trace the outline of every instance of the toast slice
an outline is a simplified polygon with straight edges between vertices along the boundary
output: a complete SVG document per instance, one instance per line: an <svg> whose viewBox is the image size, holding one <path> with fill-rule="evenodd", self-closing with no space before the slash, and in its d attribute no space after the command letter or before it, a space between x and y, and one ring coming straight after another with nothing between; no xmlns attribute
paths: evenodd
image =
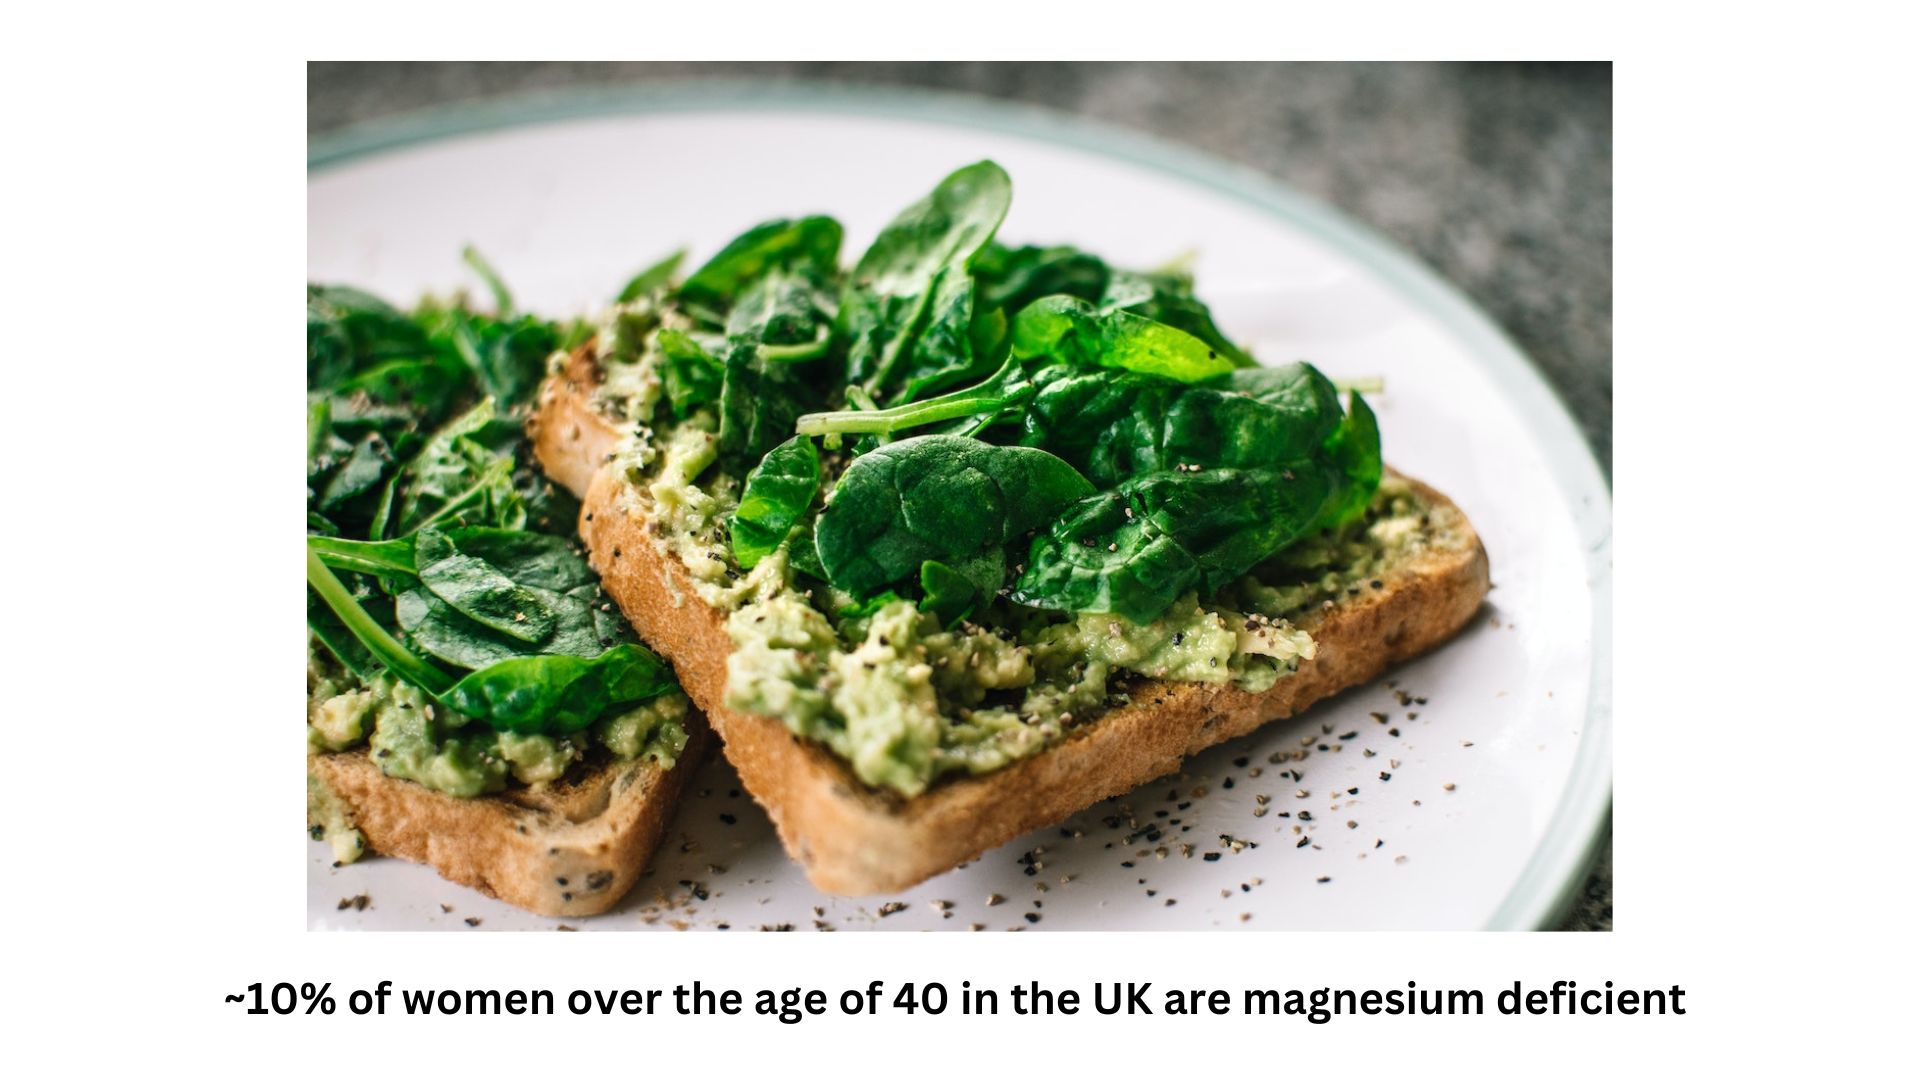
<svg viewBox="0 0 1920 1080"><path fill-rule="evenodd" d="M1184 758L1374 678L1390 665L1432 649L1467 625L1490 587L1485 549L1457 507L1428 486L1412 485L1459 541L1443 550L1424 549L1382 575L1380 585L1295 623L1316 641L1316 655L1261 694L1203 683L1150 680L1128 684L1130 703L1107 711L1048 749L984 776L946 779L910 800L864 786L834 754L793 734L778 718L737 713L723 702L731 644L724 613L699 601L686 566L651 543L643 519L623 509L637 496L615 470L602 468L621 439L621 429L592 406L597 370L585 348L544 386L529 430L542 468L583 498L581 531L593 565L637 632L674 666L687 695L706 713L749 792L767 810L788 850L822 891L860 896L901 890L1099 801L1176 771Z"/></svg>
<svg viewBox="0 0 1920 1080"><path fill-rule="evenodd" d="M580 765L555 782L474 798L458 797L382 773L365 749L313 755L308 760L311 823L336 815L360 833L370 851L430 865L445 878L540 915L588 917L608 910L637 883L667 826L688 776L698 768L711 736L691 710L687 718L688 743L671 769L644 759Z"/></svg>

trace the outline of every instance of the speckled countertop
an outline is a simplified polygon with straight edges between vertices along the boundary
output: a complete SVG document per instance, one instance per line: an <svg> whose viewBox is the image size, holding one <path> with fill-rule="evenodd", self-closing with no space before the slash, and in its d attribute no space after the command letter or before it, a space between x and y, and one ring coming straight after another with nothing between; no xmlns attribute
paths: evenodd
<svg viewBox="0 0 1920 1080"><path fill-rule="evenodd" d="M1482 306L1541 368L1571 411L1610 476L1612 433L1611 288L1611 69L1609 65L872 63L794 62L786 63L707 63L309 64L308 134L423 107L532 90L701 78L817 80L967 92L1052 107L1175 140L1257 169L1341 208L1417 254ZM1611 842L1563 928L1612 929Z"/></svg>

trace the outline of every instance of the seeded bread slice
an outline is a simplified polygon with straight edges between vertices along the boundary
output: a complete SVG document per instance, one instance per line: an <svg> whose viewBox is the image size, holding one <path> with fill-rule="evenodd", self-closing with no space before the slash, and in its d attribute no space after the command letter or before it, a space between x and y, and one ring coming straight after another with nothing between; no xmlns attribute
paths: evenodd
<svg viewBox="0 0 1920 1080"><path fill-rule="evenodd" d="M723 704L730 642L723 613L699 601L685 564L655 548L641 517L622 508L647 495L631 490L615 470L601 468L622 432L591 406L596 371L585 349L545 385L531 432L542 468L583 497L581 534L602 580L640 636L673 664L687 693L709 718L748 791L766 809L787 849L822 891L859 896L896 891L957 866L1012 838L1059 821L1094 803L1178 770L1184 758L1376 677L1390 665L1434 648L1466 626L1489 589L1488 562L1481 542L1457 507L1436 491L1415 482L1414 487L1459 543L1418 553L1381 575L1382 585L1298 622L1317 641L1317 656L1261 694L1195 682L1151 681L1129 685L1131 703L1102 714L1051 748L988 775L945 780L911 800L864 786L834 754L791 733L778 718L737 713Z"/></svg>
<svg viewBox="0 0 1920 1080"><path fill-rule="evenodd" d="M344 809L372 852L428 864L447 879L541 915L588 917L609 910L638 880L665 830L687 779L705 755L711 737L697 715L688 711L688 744L670 770L643 759L578 767L559 781L478 798L461 798L383 774L364 749L309 757L309 783L316 783Z"/></svg>

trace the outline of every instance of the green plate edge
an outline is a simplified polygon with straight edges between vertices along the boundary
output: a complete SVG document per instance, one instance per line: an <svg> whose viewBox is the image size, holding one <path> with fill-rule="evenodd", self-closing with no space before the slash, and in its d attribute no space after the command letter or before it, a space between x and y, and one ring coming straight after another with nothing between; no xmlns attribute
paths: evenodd
<svg viewBox="0 0 1920 1080"><path fill-rule="evenodd" d="M1079 149L1172 176L1262 210L1359 262L1462 340L1515 406L1539 445L1585 547L1593 613L1589 707L1566 790L1550 818L1546 833L1485 928L1496 930L1555 929L1563 922L1595 862L1610 829L1612 796L1612 700L1611 491L1591 451L1558 395L1499 327L1452 284L1376 232L1252 169L1153 137L1047 109L950 93L813 82L691 80L661 84L536 92L410 112L309 138L307 167L310 173L419 143L545 123L635 114L752 110L852 114L981 129Z"/></svg>

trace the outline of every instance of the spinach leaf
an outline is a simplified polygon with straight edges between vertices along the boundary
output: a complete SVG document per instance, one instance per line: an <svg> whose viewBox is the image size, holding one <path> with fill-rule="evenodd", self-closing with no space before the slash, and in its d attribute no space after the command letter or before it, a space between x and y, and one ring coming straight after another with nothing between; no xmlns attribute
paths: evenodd
<svg viewBox="0 0 1920 1080"><path fill-rule="evenodd" d="M795 365L767 361L761 357L759 345L750 337L735 338L726 355L719 399L718 447L721 455L737 467L756 461L793 434L797 419L817 397L818 390Z"/></svg>
<svg viewBox="0 0 1920 1080"><path fill-rule="evenodd" d="M655 340L663 361L660 366L663 388L675 417L683 419L695 409L719 400L724 374L724 362L715 357L692 336L683 331L662 329Z"/></svg>
<svg viewBox="0 0 1920 1080"><path fill-rule="evenodd" d="M1020 443L1043 447L1073 463L1101 488L1113 487L1130 476L1188 466L1243 468L1283 464L1315 454L1342 421L1338 398L1331 382L1309 364L1295 364L1280 368L1236 369L1224 378L1202 385L1188 385L1130 372L1053 367L1036 373L1039 385L1023 416Z"/></svg>
<svg viewBox="0 0 1920 1080"><path fill-rule="evenodd" d="M896 582L918 574L929 559L958 567L1046 522L1068 505L1092 492L1092 486L1061 459L1032 448L999 446L957 436L930 435L883 445L855 460L842 475L815 528L816 547L830 583L858 597L868 597Z"/></svg>
<svg viewBox="0 0 1920 1080"><path fill-rule="evenodd" d="M683 301L725 310L745 287L777 268L788 267L810 272L821 279L831 277L837 269L842 230L838 222L826 216L813 216L797 219L781 219L764 223L737 237L686 279L678 293Z"/></svg>
<svg viewBox="0 0 1920 1080"><path fill-rule="evenodd" d="M309 620L324 643L347 663L361 663L355 671L371 676L375 661L453 709L500 730L524 733L561 734L580 731L613 707L647 701L676 688L670 669L655 655L639 645L624 643L586 654L508 655L456 680L431 662L411 652L375 620L310 547L308 554L308 579L312 596L318 597L332 619L322 616L311 598ZM358 644L357 649L336 631L336 627Z"/></svg>
<svg viewBox="0 0 1920 1080"><path fill-rule="evenodd" d="M424 356L430 351L423 331L411 319L375 296L351 287L311 285L307 289L308 344L307 381L309 389L327 389L364 367L380 360Z"/></svg>
<svg viewBox="0 0 1920 1080"><path fill-rule="evenodd" d="M641 646L623 643L589 659L572 656L535 656L503 661L467 675L445 692L443 699L448 706L498 730L532 734L570 733L584 730L613 707L648 701L676 688L671 671L659 657Z"/></svg>
<svg viewBox="0 0 1920 1080"><path fill-rule="evenodd" d="M1326 450L1333 467L1338 470L1345 482L1325 510L1320 525L1324 528L1338 528L1363 516L1379 485L1383 472L1379 430L1375 416L1360 394L1350 391L1348 412L1340 427L1328 440Z"/></svg>
<svg viewBox="0 0 1920 1080"><path fill-rule="evenodd" d="M1005 577L1005 561L1003 549L995 547L984 550L956 567L937 560L928 560L921 565L920 582L922 589L921 610L934 615L944 627L952 626L988 602L1002 587Z"/></svg>
<svg viewBox="0 0 1920 1080"><path fill-rule="evenodd" d="M801 362L823 355L827 346L831 312L825 309L829 301L809 277L776 269L743 290L727 321L728 343L719 392L719 449L736 467L757 461L792 434L794 422L822 393L822 380L815 378L815 366Z"/></svg>
<svg viewBox="0 0 1920 1080"><path fill-rule="evenodd" d="M594 584L598 580L571 540L557 535L516 530L481 527L444 529L440 534L460 551L484 560L518 583L561 593ZM308 546L331 568L390 577L417 577L416 540L424 533L381 541L359 541L334 537L308 537Z"/></svg>
<svg viewBox="0 0 1920 1080"><path fill-rule="evenodd" d="M801 524L801 531L793 537L789 551L789 565L795 574L804 575L823 582L827 581L827 573L819 557L812 521Z"/></svg>
<svg viewBox="0 0 1920 1080"><path fill-rule="evenodd" d="M374 517L371 535L374 539L410 533L427 524L445 525L484 524L510 528L525 526L525 506L512 482L514 463L510 454L498 454L485 442L496 419L492 399L486 399L429 437L417 456L390 480Z"/></svg>
<svg viewBox="0 0 1920 1080"><path fill-rule="evenodd" d="M1012 323L1011 357L1018 359L1041 357L1085 367L1113 367L1189 383L1199 382L1234 371L1234 364L1203 341L1179 329L1120 310L1104 311L1074 297L1056 296L1035 301L1019 313Z"/></svg>
<svg viewBox="0 0 1920 1080"><path fill-rule="evenodd" d="M429 527L420 531L415 538L415 570L422 584L445 604L481 625L530 644L538 644L554 634L558 616L532 589L519 584L486 560L460 550L449 537Z"/></svg>
<svg viewBox="0 0 1920 1080"><path fill-rule="evenodd" d="M321 512L331 512L379 486L393 462L392 453L385 439L376 431L366 435L354 444L318 494L317 507Z"/></svg>
<svg viewBox="0 0 1920 1080"><path fill-rule="evenodd" d="M501 319L511 318L514 312L514 301L511 293L500 276L473 245L467 245L462 252L462 259L482 280L493 296L496 316Z"/></svg>
<svg viewBox="0 0 1920 1080"><path fill-rule="evenodd" d="M836 330L847 347L848 380L860 383L874 398L898 403L941 385L979 374L971 342L974 311L971 263L992 237L1004 217L1011 198L1010 179L996 163L985 161L961 168L946 178L926 197L905 209L884 228L856 266L842 298Z"/></svg>
<svg viewBox="0 0 1920 1080"><path fill-rule="evenodd" d="M811 438L797 436L772 449L748 475L730 530L734 556L742 568L751 569L764 557L779 547L804 515L820 485L821 470L818 452Z"/></svg>
<svg viewBox="0 0 1920 1080"><path fill-rule="evenodd" d="M529 404L545 372L546 359L559 345L558 331L552 324L530 317L501 320L450 309L436 335L436 344L449 349L470 369L484 391L505 407L513 408Z"/></svg>
<svg viewBox="0 0 1920 1080"><path fill-rule="evenodd" d="M1257 363L1252 356L1226 338L1214 323L1210 309L1194 295L1190 275L1175 271L1139 272L1115 270L1099 300L1102 311L1126 310L1145 318L1174 327L1202 340L1214 351L1238 367L1252 367Z"/></svg>
<svg viewBox="0 0 1920 1080"><path fill-rule="evenodd" d="M416 577L413 536L381 541L362 541L326 536L308 536L308 550L318 555L327 566L335 569L392 578L393 577Z"/></svg>
<svg viewBox="0 0 1920 1080"><path fill-rule="evenodd" d="M1187 591L1209 594L1241 577L1258 562L1314 529L1335 489L1336 478L1330 467L1310 459L1286 468L1228 469L1159 472L1139 476L1076 504L1031 544L1027 569L1009 595L1015 602L1038 608L1078 612L1113 612L1138 623L1150 622Z"/></svg>
<svg viewBox="0 0 1920 1080"><path fill-rule="evenodd" d="M369 680L377 676L383 669L380 663L311 587L307 592L307 622L310 630L325 648L355 675L364 680Z"/></svg>
<svg viewBox="0 0 1920 1080"><path fill-rule="evenodd" d="M671 285L672 281L687 253L685 249L680 249L638 272L629 280L616 297L616 303L628 303Z"/></svg>
<svg viewBox="0 0 1920 1080"><path fill-rule="evenodd" d="M982 306L1016 312L1042 297L1063 294L1089 301L1100 301L1107 288L1110 271L1104 260L1072 246L1008 248L995 242L983 250L973 266Z"/></svg>
<svg viewBox="0 0 1920 1080"><path fill-rule="evenodd" d="M310 588L327 606L340 624L358 640L371 656L395 675L436 696L446 690L453 681L445 672L403 645L383 626L375 620L325 564L310 545L307 554L307 577Z"/></svg>
<svg viewBox="0 0 1920 1080"><path fill-rule="evenodd" d="M783 362L816 358L826 352L833 314L832 299L808 276L776 269L744 290L728 316L725 329L730 341L745 338L761 343L762 358Z"/></svg>
<svg viewBox="0 0 1920 1080"><path fill-rule="evenodd" d="M555 628L545 640L534 644L469 618L423 585L401 590L393 601L396 621L411 646L454 667L475 669L512 658L535 654L592 657L613 643L595 621L596 586L587 586L563 592L528 588L553 615Z"/></svg>
<svg viewBox="0 0 1920 1080"><path fill-rule="evenodd" d="M380 362L338 382L332 392L343 397L362 394L367 401L379 405L397 406L430 417L440 416L461 396L471 392L472 381L464 365L445 358L431 357L424 359L399 359Z"/></svg>
<svg viewBox="0 0 1920 1080"><path fill-rule="evenodd" d="M1023 364L1009 358L994 375L975 385L932 398L883 409L855 409L803 415L796 420L796 430L802 435L824 435L850 433L884 435L946 421L963 420L972 431L1023 407L1036 388ZM858 391L850 387L849 398Z"/></svg>

